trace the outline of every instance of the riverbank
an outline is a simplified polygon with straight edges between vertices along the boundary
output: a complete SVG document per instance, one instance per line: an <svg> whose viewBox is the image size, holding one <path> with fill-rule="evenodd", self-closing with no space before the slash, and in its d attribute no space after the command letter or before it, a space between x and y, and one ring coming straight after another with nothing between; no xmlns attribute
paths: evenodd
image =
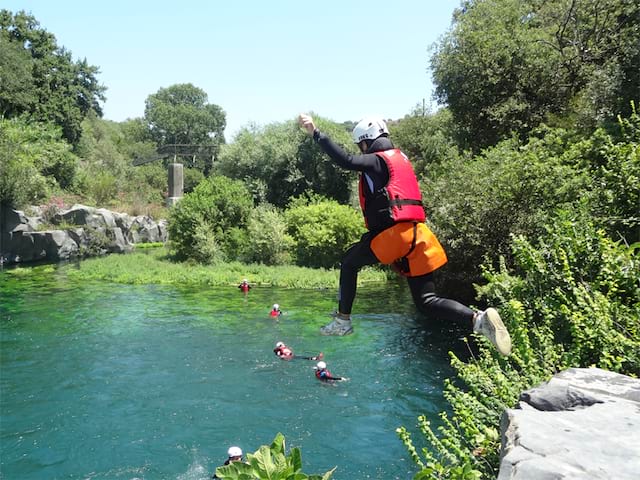
<svg viewBox="0 0 640 480"><path fill-rule="evenodd" d="M99 280L125 284L152 284L175 285L193 284L215 286L237 285L245 277L251 285L290 288L338 288L339 270L314 269L295 266L269 266L258 264L243 264L239 262L233 262L215 265L202 265L194 263L170 261L167 248L155 248L123 254L115 254L87 259L74 263L65 264L61 267L70 277L80 280ZM381 269L364 268L359 275L359 284L383 283L387 281L387 273ZM25 267L6 271L13 274L21 274Z"/></svg>

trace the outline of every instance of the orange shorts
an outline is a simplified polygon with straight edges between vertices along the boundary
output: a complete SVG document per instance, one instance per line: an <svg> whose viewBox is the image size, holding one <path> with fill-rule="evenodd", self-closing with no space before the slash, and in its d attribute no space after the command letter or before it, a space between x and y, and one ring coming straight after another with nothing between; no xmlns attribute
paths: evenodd
<svg viewBox="0 0 640 480"><path fill-rule="evenodd" d="M371 249L380 263L391 265L404 276L413 277L427 274L446 264L447 260L446 253L434 234L424 223L403 222L392 226L375 236L371 242Z"/></svg>

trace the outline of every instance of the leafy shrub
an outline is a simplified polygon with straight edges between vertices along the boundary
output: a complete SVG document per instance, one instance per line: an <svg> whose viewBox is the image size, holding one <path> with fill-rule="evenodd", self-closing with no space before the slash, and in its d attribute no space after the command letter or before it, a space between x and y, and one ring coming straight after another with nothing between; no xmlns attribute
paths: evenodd
<svg viewBox="0 0 640 480"><path fill-rule="evenodd" d="M245 229L250 211L253 207L253 203L248 191L241 182L220 176L215 176L206 179L199 184L192 193L186 194L180 202L170 210L168 222L168 229L173 255L182 260L191 258L200 261L207 258L214 258L213 252L220 248L226 253L236 253L229 251L233 245L225 245L228 232L235 228ZM215 239L217 247L210 242L206 243L205 239L208 235ZM198 250L204 248L203 252Z"/></svg>
<svg viewBox="0 0 640 480"><path fill-rule="evenodd" d="M282 265L290 263L294 242L292 238L287 232L287 225L283 214L273 206L266 204L261 204L250 213L247 230L248 236L244 253L244 260L250 263L263 263L267 265Z"/></svg>
<svg viewBox="0 0 640 480"><path fill-rule="evenodd" d="M591 137L575 146L573 155L581 159L592 179L591 184L593 188L589 188L587 194L594 215L612 236L624 238L628 243L640 242L640 116L635 111L635 104L632 102L633 114L628 118L620 118L617 125L608 132L599 128Z"/></svg>
<svg viewBox="0 0 640 480"><path fill-rule="evenodd" d="M460 382L446 382L445 395L453 414L441 413L437 436L426 418L419 417L420 428L429 446L423 450L424 461L419 455L407 431L402 427L396 431L421 471L414 478L488 478L495 478L499 467L500 417L504 409L513 407L522 391L549 379L555 373L566 368L595 366L624 374L640 375L640 243L629 246L622 242L615 242L595 226L588 211L563 212L538 241L530 241L521 236L514 238L512 245L515 264L512 272L503 262L498 271L488 266L484 272L489 284L479 288L479 293L498 306L512 336L513 350L509 358L500 357L484 338L478 338L480 355L468 364L452 355L452 362Z"/></svg>
<svg viewBox="0 0 640 480"><path fill-rule="evenodd" d="M205 177L203 173L199 169L185 167L183 171L183 187L184 193L188 193L192 192L195 188ZM166 175L167 175L165 170L165 187L166 185Z"/></svg>
<svg viewBox="0 0 640 480"><path fill-rule="evenodd" d="M0 203L21 207L31 204L36 204L48 197L50 193L73 182L77 159L66 142L62 140L60 130L49 125L28 122L27 120L18 118L10 120L0 119Z"/></svg>
<svg viewBox="0 0 640 480"><path fill-rule="evenodd" d="M118 191L116 181L116 177L110 172L106 170L102 170L88 175L85 180L86 192L94 201L98 205L106 205L116 197Z"/></svg>
<svg viewBox="0 0 640 480"><path fill-rule="evenodd" d="M84 245L80 245L79 255L83 257L90 256L97 256L104 255L107 251L108 246L111 242L104 231L96 228L84 227L87 237L87 243Z"/></svg>
<svg viewBox="0 0 640 480"><path fill-rule="evenodd" d="M434 167L428 179L424 179L421 185L426 203L427 214L447 252L449 260L447 272L454 280L477 283L482 279L478 267L486 256L493 258L504 256L508 265L512 264L510 245L511 235L522 235L528 238L538 238L543 232L544 226L555 210L568 206L587 191L589 182L583 168L565 160L560 153L572 140L566 132L556 130L548 133L541 139L532 139L526 146L514 141L505 141L481 155L467 160L462 163L451 160Z"/></svg>
<svg viewBox="0 0 640 480"><path fill-rule="evenodd" d="M270 446L263 445L256 452L247 454L247 462L234 462L216 469L216 476L221 479L234 480L249 480L253 479L270 480L330 480L335 468L322 475L309 475L302 472L302 462L301 453L298 448L292 448L287 456L285 445L285 437L279 432Z"/></svg>
<svg viewBox="0 0 640 480"><path fill-rule="evenodd" d="M347 247L358 240L361 235L366 231L362 217L356 210L349 206L342 205L333 200L328 200L321 197L314 197L308 200L302 199L295 200L285 212L288 232L294 240L295 244L296 261L298 265L319 268L331 268L338 265L343 254Z"/></svg>
<svg viewBox="0 0 640 480"><path fill-rule="evenodd" d="M213 228L207 221L203 220L195 225L194 238L194 246L190 258L200 263L207 264L215 264L223 262L225 259L224 252L216 238Z"/></svg>

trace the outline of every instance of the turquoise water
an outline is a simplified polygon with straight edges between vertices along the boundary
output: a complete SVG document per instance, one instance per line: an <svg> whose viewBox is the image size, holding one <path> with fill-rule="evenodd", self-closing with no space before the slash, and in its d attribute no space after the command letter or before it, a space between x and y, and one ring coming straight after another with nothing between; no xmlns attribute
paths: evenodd
<svg viewBox="0 0 640 480"><path fill-rule="evenodd" d="M394 431L401 424L413 432L418 447L422 446L414 424L419 414L434 415L446 408L442 396L442 379L452 376L446 353L452 346L461 348L460 333L441 327L433 329L415 312L405 288L399 285L360 289L355 308L355 334L342 338L319 336L318 330L334 307L335 291L254 288L246 297L235 288L136 286L105 283L72 283L60 270L21 277L0 272L0 478L5 479L205 479L225 460L227 446L236 445L251 453L283 432L289 447L301 447L305 473L323 473L337 465L334 479L408 479L417 471ZM315 380L311 360L279 361L271 351L280 339L300 354L323 352L330 371L349 380L330 387ZM279 303L285 315L276 321L267 315L273 303Z"/></svg>

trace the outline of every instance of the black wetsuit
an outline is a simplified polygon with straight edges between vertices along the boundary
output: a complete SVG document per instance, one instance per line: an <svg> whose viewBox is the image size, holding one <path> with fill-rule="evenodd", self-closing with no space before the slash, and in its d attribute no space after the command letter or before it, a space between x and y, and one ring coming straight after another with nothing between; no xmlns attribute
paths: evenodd
<svg viewBox="0 0 640 480"><path fill-rule="evenodd" d="M389 181L389 173L385 161L374 153L394 148L392 143L388 137L384 136L379 137L373 141L365 154L353 155L346 152L316 128L313 137L322 149L337 165L348 170L363 172L365 176L365 188L370 187L374 192L386 186ZM473 310L457 301L440 297L435 293L434 272L425 275L407 278L414 303L424 314L449 321L456 321L462 323L467 328L471 326L474 314ZM341 265L339 287L339 312L350 315L356 292L358 271L364 266L379 263L370 246L371 241L379 231L368 231L361 237L360 241L350 246L342 258Z"/></svg>

